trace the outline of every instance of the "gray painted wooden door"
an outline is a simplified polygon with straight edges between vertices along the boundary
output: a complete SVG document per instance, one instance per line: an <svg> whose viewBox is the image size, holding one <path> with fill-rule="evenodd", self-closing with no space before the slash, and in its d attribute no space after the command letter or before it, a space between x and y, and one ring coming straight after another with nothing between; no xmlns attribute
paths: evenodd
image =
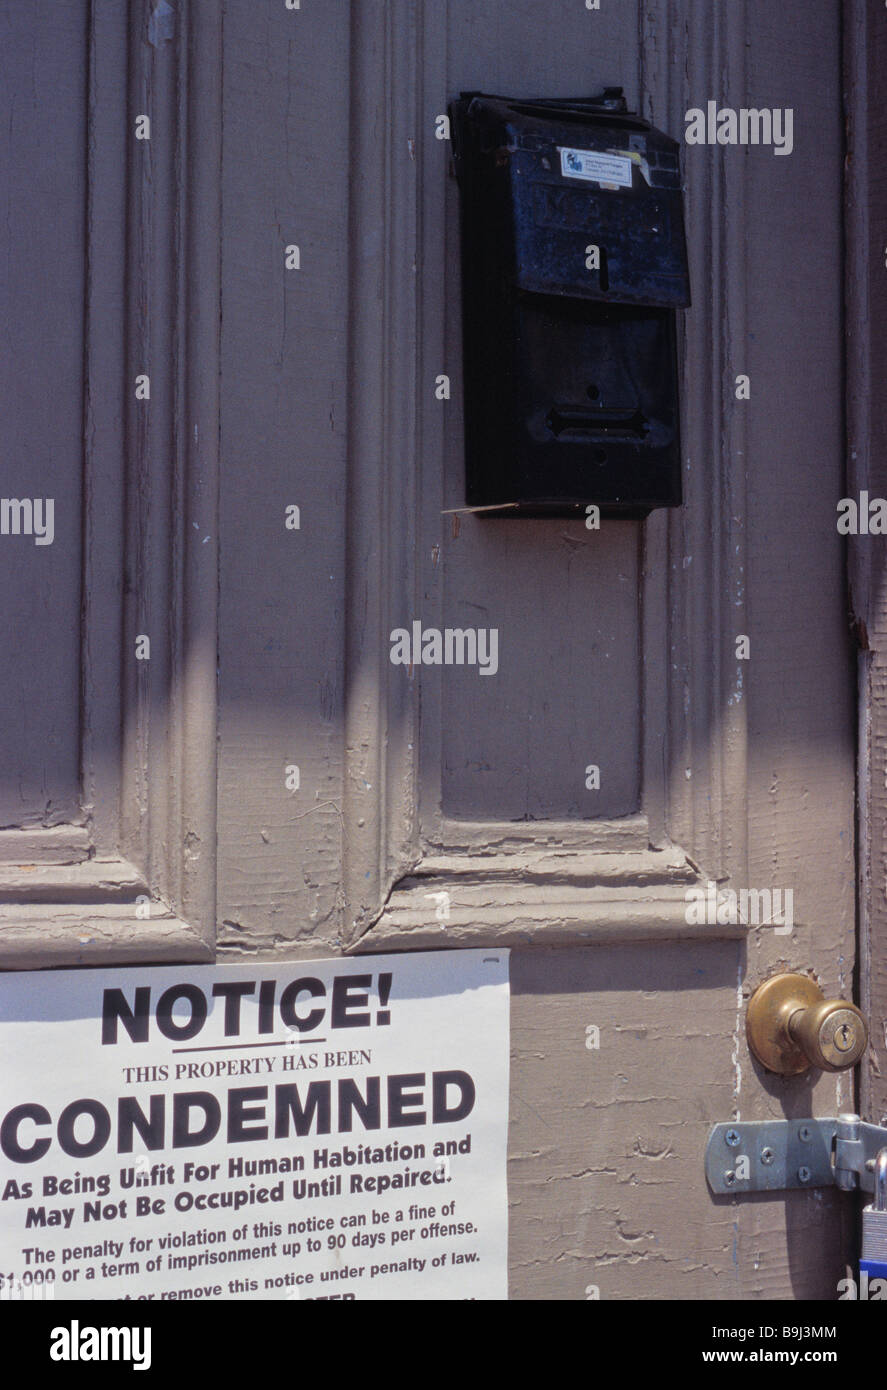
<svg viewBox="0 0 887 1390"><path fill-rule="evenodd" d="M3 689L0 947L6 967L312 955L495 944L512 946L511 1296L540 1299L833 1297L852 1244L852 1212L832 1193L713 1200L701 1160L713 1121L852 1110L852 1077L775 1081L748 1057L744 1005L755 984L778 965L814 971L828 991L853 995L855 675L835 506L844 489L842 8L838 0L604 1L594 10L575 0L301 0L84 0L67 5L1 3L1 51L13 139L4 147L8 252L1 268L7 362L3 496L55 497L54 542L1 536ZM652 123L681 138L688 107L792 109L794 148L687 146L683 151L693 299L680 336L685 506L589 532L581 523L453 516L463 499L457 192L438 118L462 88L531 96L589 94L615 83ZM389 633L418 619L431 626L497 628L499 671L392 665ZM688 888L793 892L791 929L688 921Z"/></svg>

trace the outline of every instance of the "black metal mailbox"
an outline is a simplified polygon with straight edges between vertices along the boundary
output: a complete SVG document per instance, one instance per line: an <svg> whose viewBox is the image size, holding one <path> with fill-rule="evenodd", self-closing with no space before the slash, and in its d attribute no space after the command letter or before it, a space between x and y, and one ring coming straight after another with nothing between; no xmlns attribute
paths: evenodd
<svg viewBox="0 0 887 1390"><path fill-rule="evenodd" d="M678 143L628 111L620 88L588 100L520 100L466 92L450 109L461 206L467 505L503 509L502 515L576 515L595 503L605 516L642 517L655 507L681 504L676 310L690 303Z"/></svg>

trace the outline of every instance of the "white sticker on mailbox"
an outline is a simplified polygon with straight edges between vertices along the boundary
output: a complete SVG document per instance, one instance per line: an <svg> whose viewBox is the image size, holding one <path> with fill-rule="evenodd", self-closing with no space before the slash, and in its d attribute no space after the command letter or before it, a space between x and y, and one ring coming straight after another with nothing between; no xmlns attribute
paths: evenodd
<svg viewBox="0 0 887 1390"><path fill-rule="evenodd" d="M632 164L629 159L600 152L559 147L561 159L561 172L563 176L604 184L626 187L632 187Z"/></svg>

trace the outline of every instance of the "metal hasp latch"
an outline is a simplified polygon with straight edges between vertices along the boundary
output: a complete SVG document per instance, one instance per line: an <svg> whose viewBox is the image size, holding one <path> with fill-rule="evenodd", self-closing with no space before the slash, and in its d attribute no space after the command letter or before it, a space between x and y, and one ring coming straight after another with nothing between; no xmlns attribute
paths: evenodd
<svg viewBox="0 0 887 1390"><path fill-rule="evenodd" d="M714 1126L709 1137L705 1157L706 1178L713 1193L720 1195L832 1186L847 1190L875 1191L875 1164L878 1153L887 1146L887 1128L864 1122L855 1114L845 1114L838 1117L725 1123Z"/></svg>

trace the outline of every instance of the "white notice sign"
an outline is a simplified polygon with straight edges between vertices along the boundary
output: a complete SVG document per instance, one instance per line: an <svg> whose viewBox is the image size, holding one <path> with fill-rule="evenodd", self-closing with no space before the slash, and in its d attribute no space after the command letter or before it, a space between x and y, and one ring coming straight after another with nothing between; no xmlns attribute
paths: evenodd
<svg viewBox="0 0 887 1390"><path fill-rule="evenodd" d="M19 1297L29 1288L57 1298L155 1300L318 1299L504 1299L507 1295L506 1145L509 1037L508 951L461 950L299 962L283 966L249 965L10 973L0 976L0 1296Z"/></svg>

